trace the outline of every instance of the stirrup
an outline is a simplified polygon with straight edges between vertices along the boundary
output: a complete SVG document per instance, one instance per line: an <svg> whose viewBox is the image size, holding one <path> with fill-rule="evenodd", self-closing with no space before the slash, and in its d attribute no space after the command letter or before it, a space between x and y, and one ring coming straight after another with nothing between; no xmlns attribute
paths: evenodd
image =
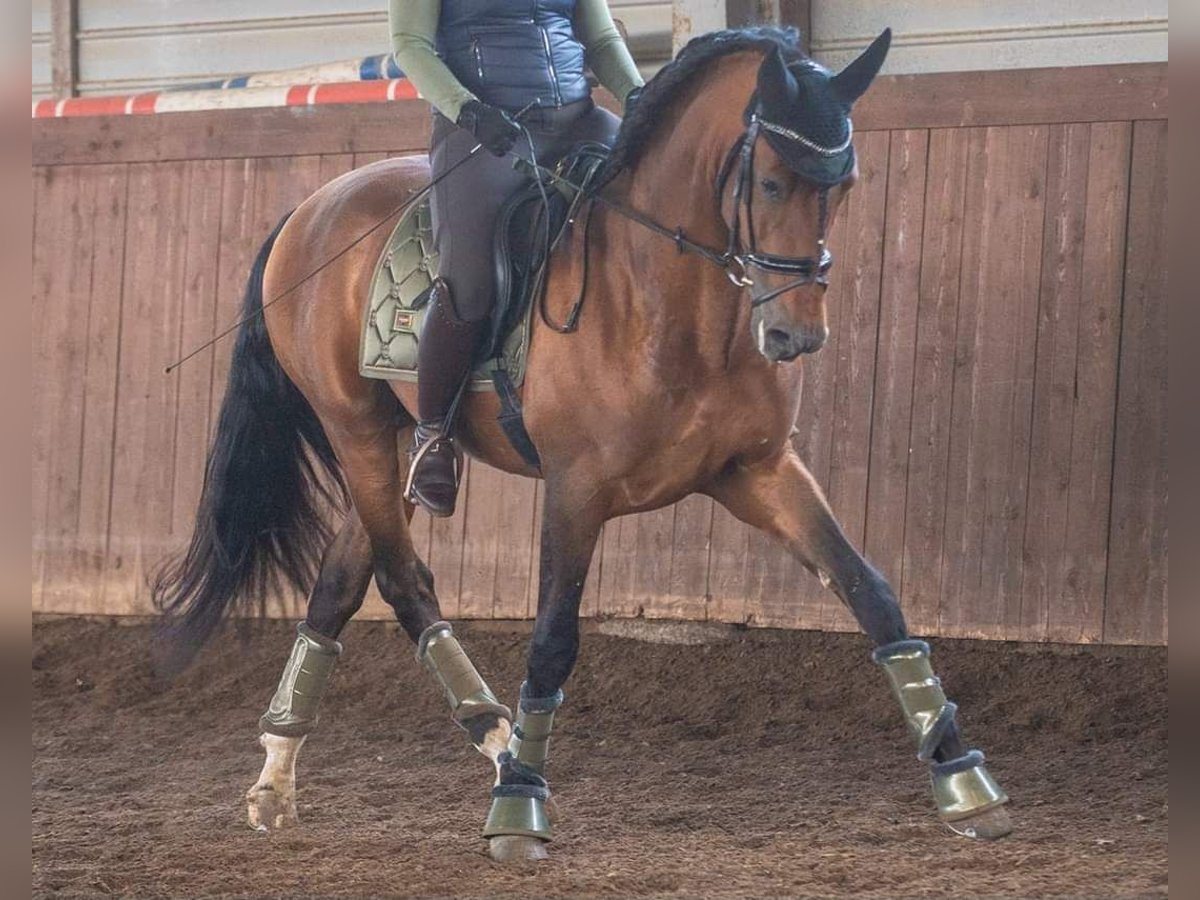
<svg viewBox="0 0 1200 900"><path fill-rule="evenodd" d="M415 444L409 452L409 469L403 493L403 499L410 503L420 506L434 516L447 517L453 514L456 498L461 485L463 466L463 456L454 439L438 428L429 430L427 439ZM431 452L447 446L452 454L453 480L453 496L447 505L441 507L422 498L416 491L416 474L425 457ZM421 425L414 432L414 441L418 440L421 434Z"/></svg>

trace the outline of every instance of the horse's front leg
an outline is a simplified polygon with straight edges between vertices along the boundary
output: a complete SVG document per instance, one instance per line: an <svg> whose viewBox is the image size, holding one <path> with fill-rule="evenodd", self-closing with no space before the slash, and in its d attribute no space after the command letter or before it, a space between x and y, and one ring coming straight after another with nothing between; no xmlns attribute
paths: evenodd
<svg viewBox="0 0 1200 900"><path fill-rule="evenodd" d="M599 511L573 502L548 483L543 511L538 608L517 715L506 752L500 756L499 778L493 790L493 801L483 834L489 839L491 856L499 861L546 858L545 844L551 839L551 818L546 808L551 799L544 772L554 716L564 697L561 688L574 667L579 647L579 608L587 572L603 520Z"/></svg>
<svg viewBox="0 0 1200 900"><path fill-rule="evenodd" d="M909 638L901 610L887 581L850 545L818 486L793 450L789 449L768 462L734 469L713 486L709 493L739 518L780 538L797 558L842 598L876 647L872 658L884 669L918 746L918 759L930 766L934 797L942 819L956 832L972 837L991 838L1005 835L1012 829L1003 805L1008 799L986 770L981 752L964 748L955 720L956 705L948 701L930 665L928 644Z"/></svg>

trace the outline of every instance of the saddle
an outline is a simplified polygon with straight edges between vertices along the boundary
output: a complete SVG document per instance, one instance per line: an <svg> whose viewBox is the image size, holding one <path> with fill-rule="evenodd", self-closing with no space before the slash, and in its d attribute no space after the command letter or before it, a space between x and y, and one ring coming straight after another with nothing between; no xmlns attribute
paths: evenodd
<svg viewBox="0 0 1200 900"><path fill-rule="evenodd" d="M535 300L543 291L549 259L573 220L577 210L597 185L597 175L610 155L607 145L585 141L571 148L554 166L555 179L543 175L521 159L514 164L529 176L528 183L507 200L499 215L493 245L497 292L489 331L467 389L496 391L501 402L500 422L513 445L530 464L538 465L537 454L523 426L517 389L523 383ZM370 284L360 347L360 373L367 378L417 381L417 349L434 279L438 274L438 258L434 248L428 197L402 215L382 252Z"/></svg>
<svg viewBox="0 0 1200 900"><path fill-rule="evenodd" d="M597 174L609 157L609 147L595 142L582 142L569 150L554 167L555 178L542 178L530 163L520 159L514 164L529 175L529 183L506 201L498 219L494 242L494 261L496 276L496 302L493 309L491 340L486 342L489 358L500 354L506 336L515 328L523 315L532 310L534 298L540 296L550 256L574 219L574 214L593 188Z"/></svg>

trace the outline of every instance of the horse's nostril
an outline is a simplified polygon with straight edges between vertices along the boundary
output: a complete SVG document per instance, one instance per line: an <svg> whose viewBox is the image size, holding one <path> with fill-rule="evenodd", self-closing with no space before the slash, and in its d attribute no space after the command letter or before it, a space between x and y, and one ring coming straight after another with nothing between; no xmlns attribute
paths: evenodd
<svg viewBox="0 0 1200 900"><path fill-rule="evenodd" d="M768 329L766 338L768 347L779 348L784 348L793 342L793 337L791 333L785 330L776 328Z"/></svg>

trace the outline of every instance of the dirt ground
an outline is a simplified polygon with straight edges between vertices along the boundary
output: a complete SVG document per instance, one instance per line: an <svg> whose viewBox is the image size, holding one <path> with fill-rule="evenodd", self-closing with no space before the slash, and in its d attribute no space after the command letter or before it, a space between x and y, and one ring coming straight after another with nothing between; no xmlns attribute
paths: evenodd
<svg viewBox="0 0 1200 900"><path fill-rule="evenodd" d="M300 829L266 836L247 829L241 797L262 764L255 724L275 685L292 640L289 625L269 623L241 643L231 631L207 649L197 665L169 687L156 683L148 659L151 629L77 620L35 624L33 666L33 893L189 897L200 895L607 896L985 895L990 896L1148 896L1167 892L1167 669L1163 649L1066 649L937 640L934 657L971 742L988 752L990 768L1010 794L1017 832L1000 842L984 845L953 835L935 820L926 775L862 636L743 631L702 647L648 643L589 631L553 740L549 773L561 813L550 861L514 869L491 863L479 833L488 804L490 767L450 722L444 702L401 634L383 623L351 624L343 638L347 649L316 732L302 751L298 768ZM462 626L458 633L495 689L511 700L521 679L526 636L518 627Z"/></svg>

